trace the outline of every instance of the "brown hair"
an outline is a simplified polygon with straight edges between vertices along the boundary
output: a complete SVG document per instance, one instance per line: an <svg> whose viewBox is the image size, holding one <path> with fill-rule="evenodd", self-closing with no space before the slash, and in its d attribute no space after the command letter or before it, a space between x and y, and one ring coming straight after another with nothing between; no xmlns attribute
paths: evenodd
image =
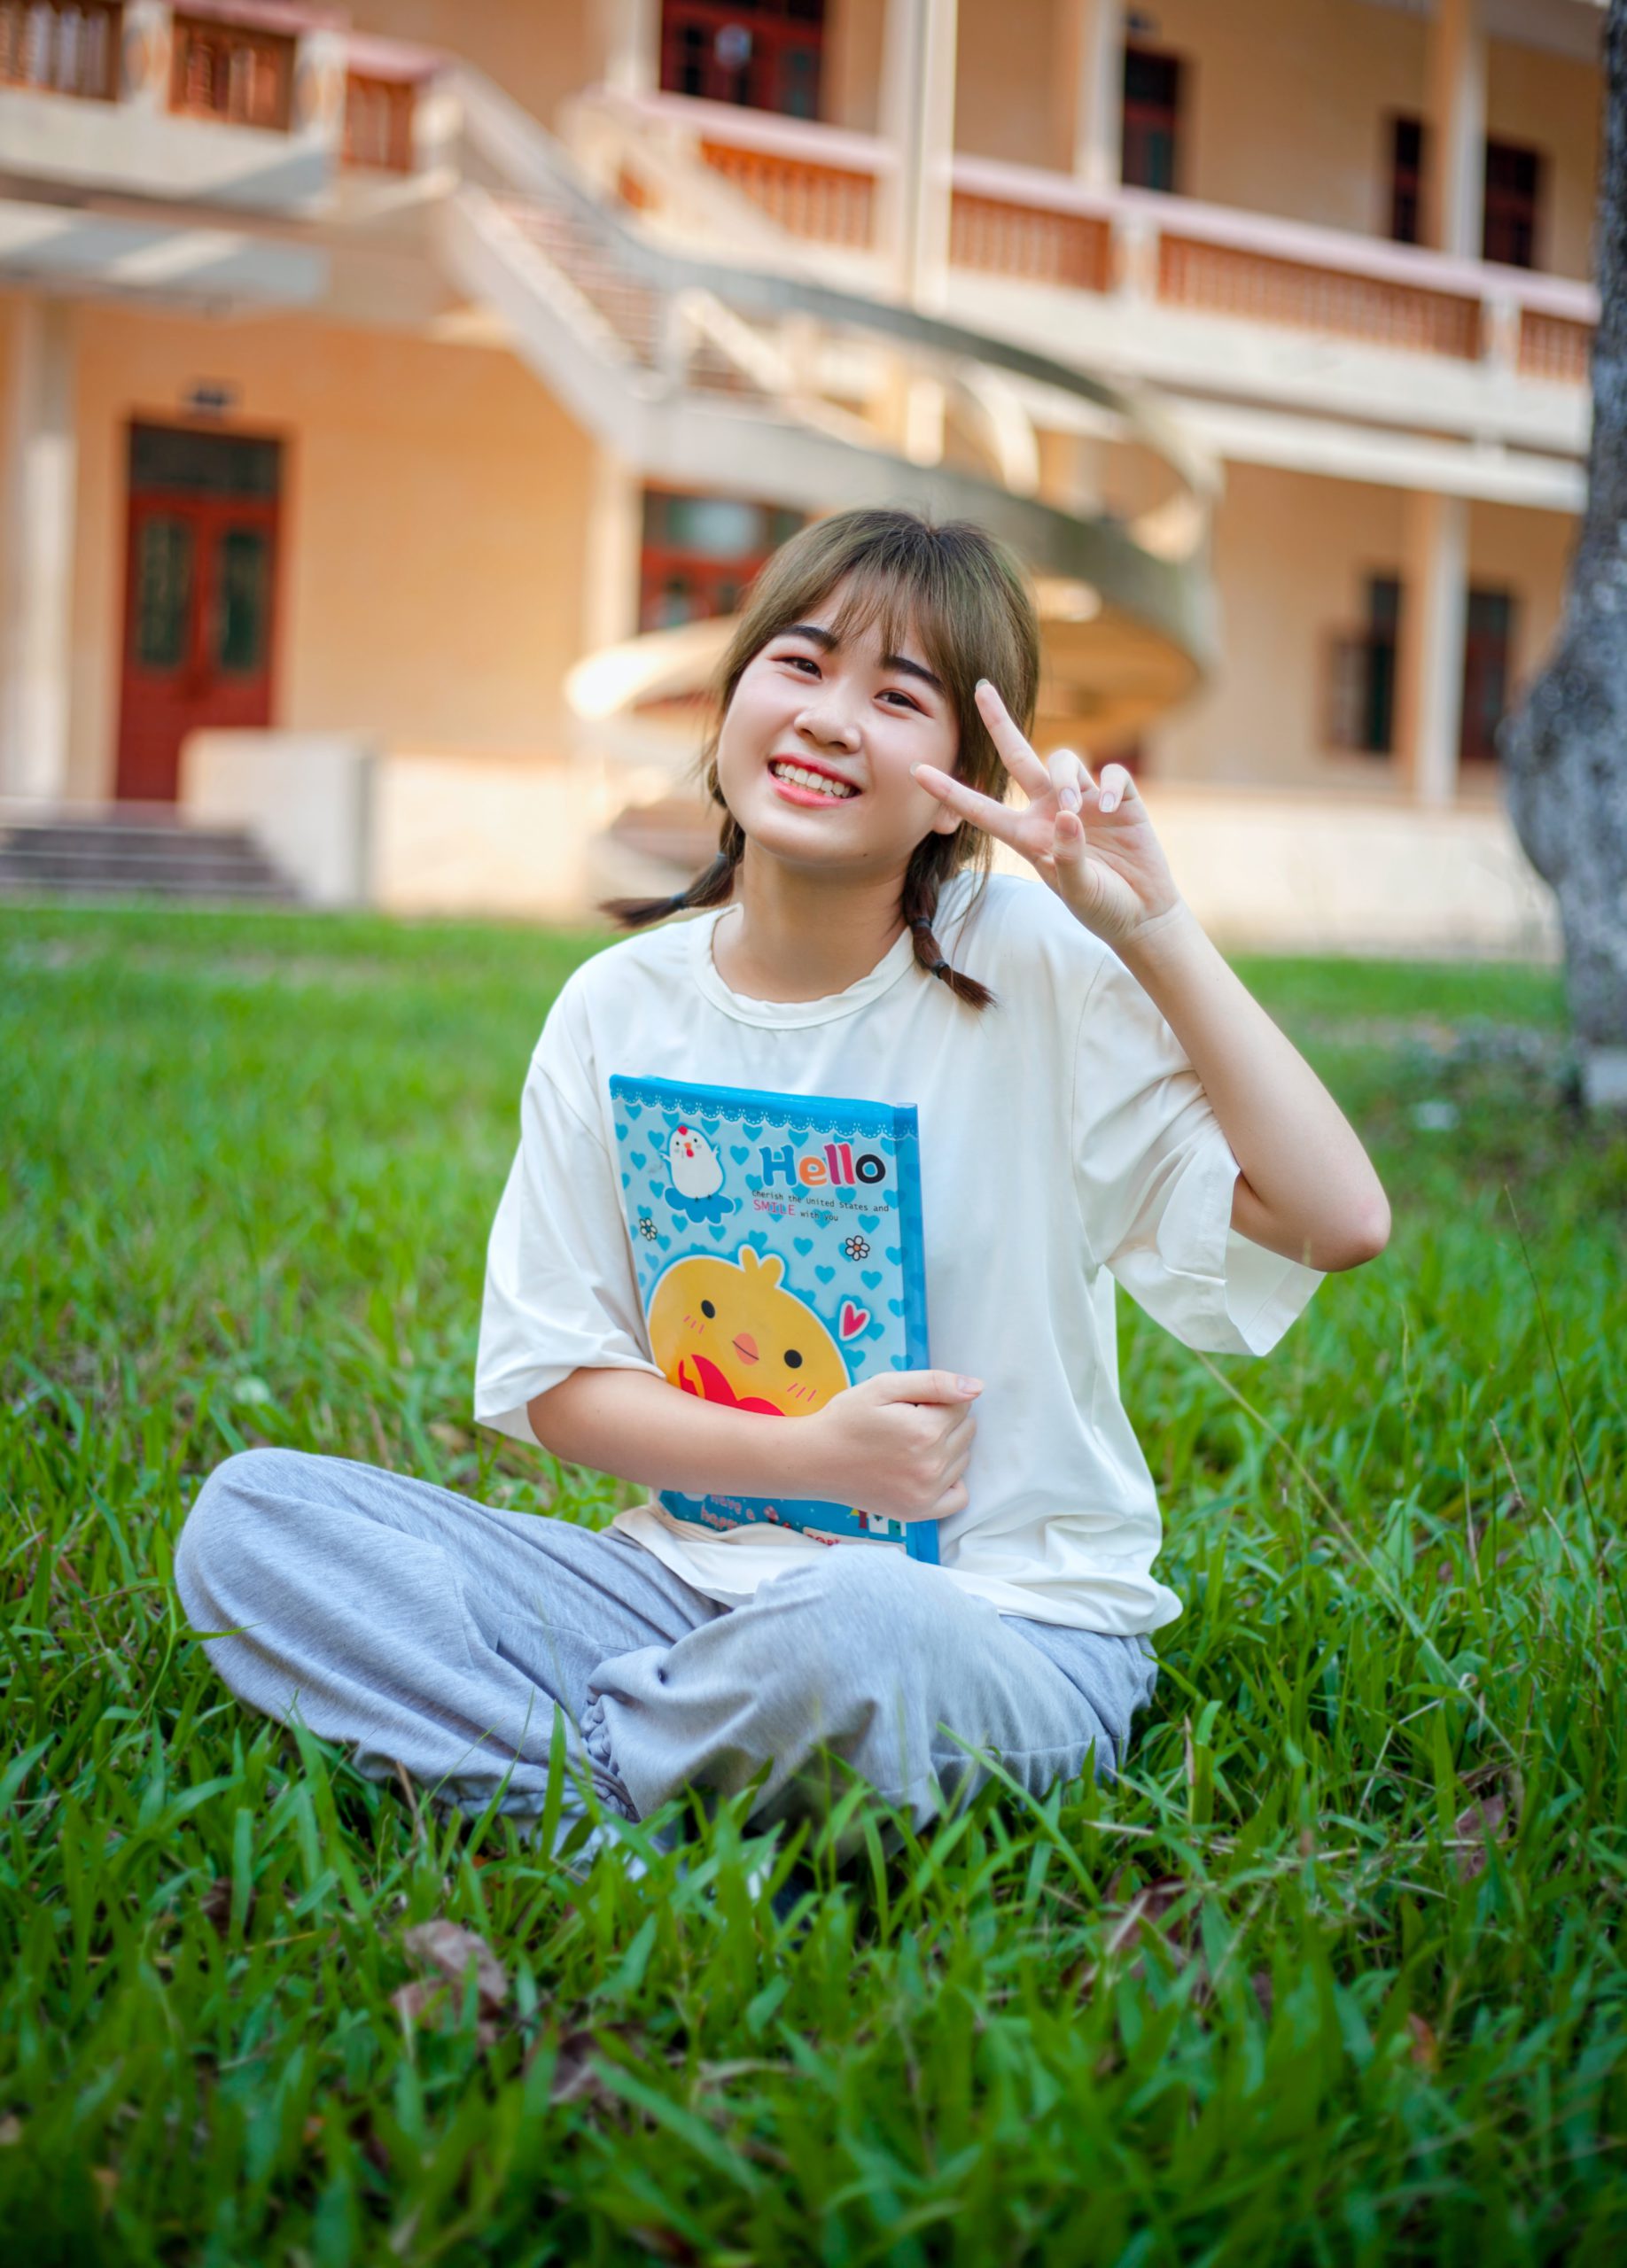
<svg viewBox="0 0 1627 2268"><path fill-rule="evenodd" d="M814 522L782 546L759 572L713 684L714 717L690 775L724 812L717 858L688 888L666 897L601 900L598 910L631 930L683 910L722 905L729 899L746 838L721 794L716 755L723 718L747 664L770 641L808 616L839 584L848 585L840 614L830 627L844 641L878 624L884 651L899 651L911 629L948 694L960 730L954 775L994 800L1004 800L1009 778L974 700L978 678L990 679L1022 730L1031 730L1039 691L1039 634L1036 608L1021 569L1008 548L971 521L933 524L914 510L861 507ZM932 932L941 885L962 866L974 866L985 880L993 860L991 837L966 820L950 833L930 830L912 852L901 890L900 914L913 930L916 961L978 1010L994 1003L988 988L950 967Z"/></svg>

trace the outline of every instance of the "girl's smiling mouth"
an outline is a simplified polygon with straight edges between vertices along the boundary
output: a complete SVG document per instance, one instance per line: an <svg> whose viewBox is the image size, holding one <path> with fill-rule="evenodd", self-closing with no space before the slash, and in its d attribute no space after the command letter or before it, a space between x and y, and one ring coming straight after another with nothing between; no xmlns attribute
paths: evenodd
<svg viewBox="0 0 1627 2268"><path fill-rule="evenodd" d="M792 758L772 757L767 767L779 792L788 800L806 805L852 799L860 792L855 784L826 767Z"/></svg>

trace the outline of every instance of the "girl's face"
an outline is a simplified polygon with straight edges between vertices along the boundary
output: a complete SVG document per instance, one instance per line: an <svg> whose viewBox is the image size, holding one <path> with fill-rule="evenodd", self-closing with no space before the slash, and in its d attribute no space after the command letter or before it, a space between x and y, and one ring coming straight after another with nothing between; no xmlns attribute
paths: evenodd
<svg viewBox="0 0 1627 2268"><path fill-rule="evenodd" d="M720 787L730 812L752 844L791 865L901 870L929 831L954 833L957 817L912 778L910 766L924 760L953 773L961 738L955 710L911 633L898 652L884 652L878 624L837 644L831 625L839 615L844 590L839 586L811 610L807 618L770 640L745 667L722 722L716 755Z"/></svg>

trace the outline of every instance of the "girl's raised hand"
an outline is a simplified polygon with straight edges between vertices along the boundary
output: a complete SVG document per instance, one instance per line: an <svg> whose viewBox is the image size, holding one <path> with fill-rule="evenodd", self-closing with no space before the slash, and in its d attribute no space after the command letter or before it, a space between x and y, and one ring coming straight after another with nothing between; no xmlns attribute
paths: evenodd
<svg viewBox="0 0 1627 2268"><path fill-rule="evenodd" d="M1122 765L1109 764L1097 782L1076 754L1061 750L1043 763L1015 723L993 684L979 680L976 701L1002 761L1029 799L1024 809L999 803L928 763L913 766L913 777L957 814L1016 849L1091 930L1116 947L1180 903L1179 891L1133 779Z"/></svg>

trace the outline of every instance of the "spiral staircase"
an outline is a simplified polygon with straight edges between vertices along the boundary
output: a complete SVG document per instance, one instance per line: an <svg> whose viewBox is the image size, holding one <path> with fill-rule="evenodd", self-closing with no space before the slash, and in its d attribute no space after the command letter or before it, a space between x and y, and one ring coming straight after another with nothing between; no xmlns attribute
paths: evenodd
<svg viewBox="0 0 1627 2268"><path fill-rule="evenodd" d="M1034 575L1045 628L1040 742L1114 746L1189 691L1214 661L1217 629L1206 548L1218 470L1156 404L1040 353L834 283L807 245L785 235L725 181L658 144L608 97L579 105L570 149L479 74L461 66L451 74L458 133L454 186L436 207L437 255L456 288L500 315L514 350L583 426L642 478L682 488L750 495L815 513L866 502L900 503L978 521L1011 543ZM648 634L586 657L566 687L584 756L625 762L646 790L653 775L670 786L624 813L600 844L609 887L670 887L712 847L716 827L681 781L697 738L697 698L732 626L713 621Z"/></svg>

